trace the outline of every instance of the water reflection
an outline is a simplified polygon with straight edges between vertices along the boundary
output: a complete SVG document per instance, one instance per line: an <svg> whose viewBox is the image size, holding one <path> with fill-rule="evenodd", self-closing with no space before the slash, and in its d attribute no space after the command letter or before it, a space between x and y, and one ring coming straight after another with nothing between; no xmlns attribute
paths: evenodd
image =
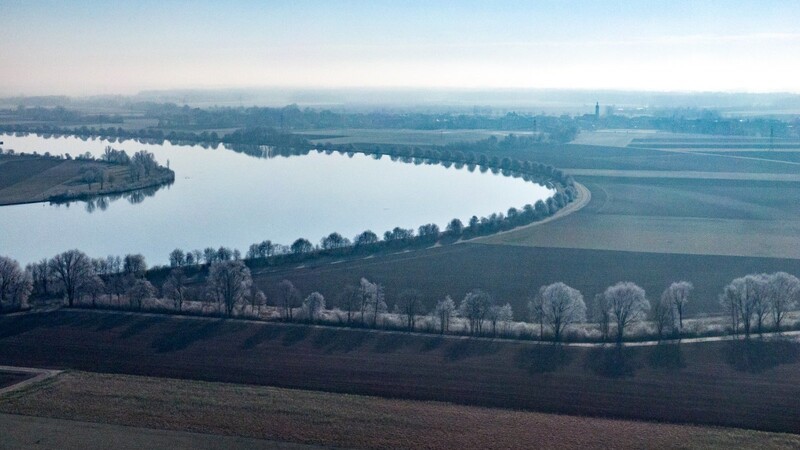
<svg viewBox="0 0 800 450"><path fill-rule="evenodd" d="M48 202L49 204L57 207L62 206L69 208L72 203L84 203L84 207L85 211L91 214L98 210L103 211L107 211L112 203L124 198L129 204L134 205L142 203L148 198L154 197L158 190L171 186L174 183L167 183L157 186L149 187L121 193L109 194L96 196L86 199L57 200Z"/></svg>
<svg viewBox="0 0 800 450"><path fill-rule="evenodd" d="M92 198L92 206L83 201L75 208L44 203L3 207L0 212L0 248L21 262L32 262L71 248L79 248L92 255L143 253L151 265L166 262L169 252L175 248L198 249L210 246L244 249L254 242L266 240L287 244L301 237L315 242L334 231L349 237L370 229L380 234L395 227L412 228L433 222L443 229L454 217L466 222L472 216L482 217L545 199L553 192L544 186L522 182L523 173L507 172L517 179L489 175L485 166L464 164L467 170L447 170L424 151L415 151L412 157L398 156L395 164L390 155L365 155L348 148L344 151L291 149L266 146L229 146L197 145L183 147L168 143L159 146L156 141L118 139L113 146L130 154L143 149L153 153L161 165L168 161L176 173L174 184L165 189L153 188L141 191ZM19 137L1 135L8 147L24 153L79 154L89 153L99 158L110 141L99 139L53 136L49 139L21 133ZM468 172L470 168L480 167L487 175ZM174 226L178 217L182 226Z"/></svg>

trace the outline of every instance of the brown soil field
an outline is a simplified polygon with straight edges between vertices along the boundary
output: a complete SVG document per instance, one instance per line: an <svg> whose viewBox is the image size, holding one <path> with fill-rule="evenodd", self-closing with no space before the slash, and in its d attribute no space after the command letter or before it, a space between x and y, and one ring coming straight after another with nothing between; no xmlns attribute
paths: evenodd
<svg viewBox="0 0 800 450"><path fill-rule="evenodd" d="M579 417L467 406L438 402L423 402L235 384L213 383L172 379L77 372L60 374L53 380L0 399L0 412L151 428L248 437L320 445L353 448L531 448L665 448L669 447L698 448L783 448L800 445L800 436L742 430Z"/></svg>
<svg viewBox="0 0 800 450"><path fill-rule="evenodd" d="M480 340L249 322L111 313L64 311L0 318L0 364L252 384L416 400L441 401L471 405L597 417L722 426L794 433L800 433L800 410L795 404L800 392L800 351L796 342L759 340L629 348L566 348L522 342Z"/></svg>

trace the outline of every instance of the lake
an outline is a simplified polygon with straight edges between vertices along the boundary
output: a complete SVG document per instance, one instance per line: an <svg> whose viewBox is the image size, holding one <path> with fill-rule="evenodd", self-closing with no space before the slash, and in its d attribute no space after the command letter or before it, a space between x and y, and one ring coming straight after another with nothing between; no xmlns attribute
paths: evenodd
<svg viewBox="0 0 800 450"><path fill-rule="evenodd" d="M335 231L351 239L368 228L380 235L396 226L415 229L422 224L435 223L443 229L452 218L460 218L465 224L472 215L480 217L533 203L554 193L547 187L518 178L433 164L413 164L360 154L350 155L315 152L298 156L256 157L219 146L215 149L196 145L148 144L134 141L116 142L67 136L45 138L41 136L0 134L4 150L75 155L87 153L99 157L107 145L133 153L140 150L152 151L160 164L168 166L176 172L175 183L158 190L151 196L127 196L106 202L73 202L68 206L43 203L0 207L0 255L10 256L24 264L52 256L67 249L78 248L93 257L142 253L150 265L167 263L169 252L176 248L187 250L224 246L241 250L244 255L250 244L268 239L275 243L288 245L301 236L317 244L323 236Z"/></svg>

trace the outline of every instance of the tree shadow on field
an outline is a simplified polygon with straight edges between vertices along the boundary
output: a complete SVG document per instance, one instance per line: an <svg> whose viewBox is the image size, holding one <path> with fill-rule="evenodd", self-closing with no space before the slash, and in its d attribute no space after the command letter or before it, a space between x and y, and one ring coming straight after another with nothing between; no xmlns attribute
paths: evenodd
<svg viewBox="0 0 800 450"><path fill-rule="evenodd" d="M407 336L391 333L389 334L381 334L377 337L377 341L373 349L374 352L379 353L390 353L398 350L411 344L411 339Z"/></svg>
<svg viewBox="0 0 800 450"><path fill-rule="evenodd" d="M107 331L116 328L134 321L134 316L123 314L104 314L95 320L94 329L96 331Z"/></svg>
<svg viewBox="0 0 800 450"><path fill-rule="evenodd" d="M425 337L420 347L420 351L424 352L428 352L440 348L445 341L444 337L434 337L436 338Z"/></svg>
<svg viewBox="0 0 800 450"><path fill-rule="evenodd" d="M737 371L753 373L759 373L783 364L789 364L797 362L800 358L800 343L784 339L773 340L753 339L747 339L728 342L725 349L725 361Z"/></svg>
<svg viewBox="0 0 800 450"><path fill-rule="evenodd" d="M445 349L445 358L451 361L455 361L467 358L487 355L496 353L499 349L498 343L487 340L468 339L460 339Z"/></svg>
<svg viewBox="0 0 800 450"><path fill-rule="evenodd" d="M651 348L647 360L650 367L657 369L663 369L673 371L680 370L686 366L684 359L683 360L682 348L680 344L662 344Z"/></svg>
<svg viewBox="0 0 800 450"><path fill-rule="evenodd" d="M282 330L275 326L267 325L263 325L253 334L243 341L239 348L246 350L253 349L262 342L274 340L282 334Z"/></svg>
<svg viewBox="0 0 800 450"><path fill-rule="evenodd" d="M282 346L292 346L306 339L310 331L310 327L301 325L297 326L292 326L287 329L284 335L282 342Z"/></svg>
<svg viewBox="0 0 800 450"><path fill-rule="evenodd" d="M572 356L562 345L552 344L545 344L543 345L533 345L520 349L516 356L515 360L518 367L526 370L531 374L536 374L553 372L569 364L572 360Z"/></svg>
<svg viewBox="0 0 800 450"><path fill-rule="evenodd" d="M591 349L587 354L585 362L585 366L590 370L597 375L609 378L617 378L632 377L639 366L635 353L632 349L618 345L611 347L600 347Z"/></svg>
<svg viewBox="0 0 800 450"><path fill-rule="evenodd" d="M120 333L119 337L123 339L127 339L135 336L151 327L164 321L163 318L150 317L146 317L138 320L133 323Z"/></svg>
<svg viewBox="0 0 800 450"><path fill-rule="evenodd" d="M24 333L39 327L42 325L40 321L36 320L34 316L0 317L0 339L11 337Z"/></svg>
<svg viewBox="0 0 800 450"><path fill-rule="evenodd" d="M199 341L208 339L231 331L223 328L225 321L221 319L208 322L183 321L174 325L172 331L157 338L152 342L151 347L159 353L163 353L182 350Z"/></svg>
<svg viewBox="0 0 800 450"><path fill-rule="evenodd" d="M370 333L359 331L343 330L317 329L312 339L312 346L317 349L320 349L329 354L337 352L346 353L356 350L363 345L370 336Z"/></svg>

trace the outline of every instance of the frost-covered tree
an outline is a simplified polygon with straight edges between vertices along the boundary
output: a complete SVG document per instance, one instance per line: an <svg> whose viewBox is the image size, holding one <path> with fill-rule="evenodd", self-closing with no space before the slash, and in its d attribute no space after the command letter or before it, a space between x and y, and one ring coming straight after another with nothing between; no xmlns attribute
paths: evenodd
<svg viewBox="0 0 800 450"><path fill-rule="evenodd" d="M800 299L800 280L796 277L785 272L778 272L769 276L769 293L770 303L773 321L777 330L780 331L781 324L787 312L796 308Z"/></svg>
<svg viewBox="0 0 800 450"><path fill-rule="evenodd" d="M362 278L359 287L359 298L361 318L362 324L365 320L365 314L372 314L372 324L374 327L377 323L378 314L387 312L387 306L385 300L385 296L383 288L380 284L369 282L366 278Z"/></svg>
<svg viewBox="0 0 800 450"><path fill-rule="evenodd" d="M513 310L510 304L506 302L506 304L500 307L497 312L497 317L496 319L500 326L502 332L507 332L510 324L513 319Z"/></svg>
<svg viewBox="0 0 800 450"><path fill-rule="evenodd" d="M670 310L674 311L677 318L678 332L682 331L683 321L685 313L685 308L689 301L689 296L693 288L692 282L682 281L671 283L661 295L662 302L670 303Z"/></svg>
<svg viewBox="0 0 800 450"><path fill-rule="evenodd" d="M313 292L305 298L302 305L304 314L310 321L315 322L319 317L321 313L325 308L325 300L323 295L318 292Z"/></svg>
<svg viewBox="0 0 800 450"><path fill-rule="evenodd" d="M263 291L253 286L253 287L248 297L251 306L251 310L256 317L260 317L261 311L262 306L266 304L267 300L266 296Z"/></svg>
<svg viewBox="0 0 800 450"><path fill-rule="evenodd" d="M284 319L293 320L293 309L299 305L301 298L301 292L295 287L291 281L284 279L278 284L278 296L279 306L281 307Z"/></svg>
<svg viewBox="0 0 800 450"><path fill-rule="evenodd" d="M235 308L244 303L247 294L252 284L252 280L250 271L242 261L217 261L210 266L207 283L209 291L215 299L219 305L223 306L226 315L231 316Z"/></svg>
<svg viewBox="0 0 800 450"><path fill-rule="evenodd" d="M759 274L749 275L745 278L749 278L752 289L751 293L753 296L753 310L756 327L759 334L763 333L765 323L771 311L770 286L770 278L768 274Z"/></svg>
<svg viewBox="0 0 800 450"><path fill-rule="evenodd" d="M736 334L741 326L746 336L750 335L760 293L761 289L758 277L753 275L748 276L737 278L733 280L725 287L722 295L720 301L723 307L730 315L732 328Z"/></svg>
<svg viewBox="0 0 800 450"><path fill-rule="evenodd" d="M131 307L137 309L141 309L143 301L148 298L153 298L156 294L156 289L150 282L144 279L136 279L127 290L127 294Z"/></svg>
<svg viewBox="0 0 800 450"><path fill-rule="evenodd" d="M643 319L650 308L644 289L631 282L620 282L604 290L604 295L610 315L610 318L615 322L617 334L617 342L621 342L624 335L625 329L635 322Z"/></svg>
<svg viewBox="0 0 800 450"><path fill-rule="evenodd" d="M185 299L187 290L186 285L188 280L183 270L179 268L176 268L172 270L162 286L162 294L166 297L172 300L175 311L182 312L182 306Z"/></svg>
<svg viewBox="0 0 800 450"><path fill-rule="evenodd" d="M471 334L481 334L484 321L489 313L492 304L492 300L489 294L479 289L474 289L467 293L459 306L459 315L467 320Z"/></svg>
<svg viewBox="0 0 800 450"><path fill-rule="evenodd" d="M455 316L456 310L455 304L449 295L437 303L434 310L434 314L439 323L439 328L441 333L445 333L449 331L450 321Z"/></svg>
<svg viewBox="0 0 800 450"><path fill-rule="evenodd" d="M586 306L584 302L582 294L577 290L561 282L557 282L547 286L541 291L543 316L553 330L555 342L560 342L561 338L566 327L573 323L585 321L586 317Z"/></svg>

